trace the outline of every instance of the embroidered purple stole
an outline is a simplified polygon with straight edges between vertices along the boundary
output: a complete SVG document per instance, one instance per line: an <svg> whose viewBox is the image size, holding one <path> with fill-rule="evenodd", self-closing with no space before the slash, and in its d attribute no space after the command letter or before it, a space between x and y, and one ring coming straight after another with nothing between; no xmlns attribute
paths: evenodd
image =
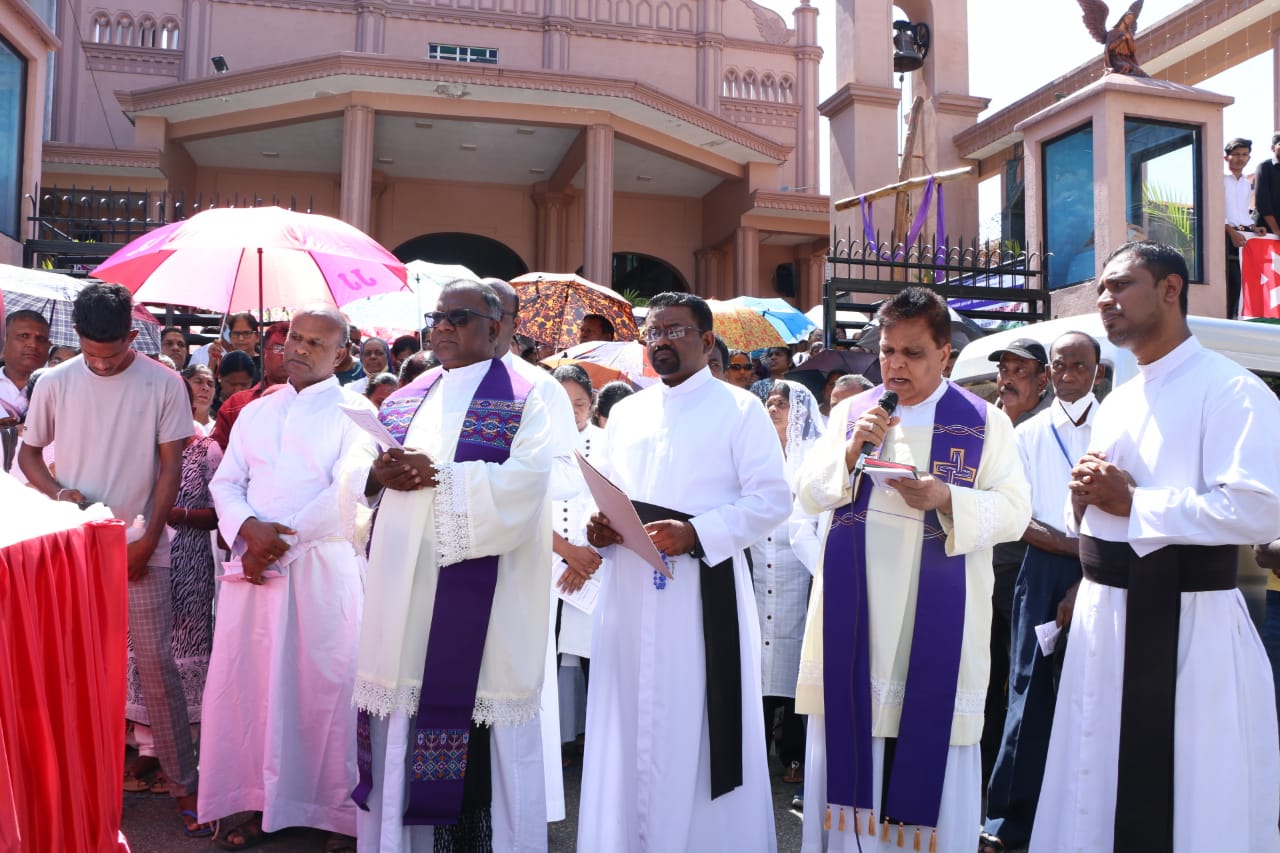
<svg viewBox="0 0 1280 853"><path fill-rule="evenodd" d="M902 712L895 750L886 752L883 812L892 822L937 827L957 689L966 597L964 556L946 556L945 536L935 511L927 511L923 520L923 544L913 633ZM827 755L827 798L830 803L855 809L874 809L869 621L865 529L872 484L866 480L855 500L834 511L824 551L824 660L823 675ZM985 438L986 403L951 383L936 406L929 472L952 485L973 488ZM851 436L856 419L880 400L882 386L859 395L849 410L847 436Z"/></svg>
<svg viewBox="0 0 1280 853"><path fill-rule="evenodd" d="M420 700L407 753L408 800L404 825L448 825L457 823L462 807L472 715L498 571L497 554L465 560L440 568L424 665ZM479 461L500 464L508 460L531 384L494 358L467 410L454 454L454 462ZM380 409L379 418L397 440L403 441L415 415L443 370L437 368L390 396ZM358 728L359 783L351 796L365 810L372 785L372 758L367 713L361 712Z"/></svg>

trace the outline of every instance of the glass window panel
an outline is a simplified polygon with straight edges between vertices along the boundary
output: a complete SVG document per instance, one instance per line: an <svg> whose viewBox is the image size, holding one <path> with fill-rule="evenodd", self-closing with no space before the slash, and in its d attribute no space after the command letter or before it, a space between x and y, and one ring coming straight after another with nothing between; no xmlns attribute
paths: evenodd
<svg viewBox="0 0 1280 853"><path fill-rule="evenodd" d="M1091 125L1087 125L1043 145L1045 249L1049 254L1046 263L1048 288L1056 289L1091 279L1095 276L1093 134Z"/></svg>
<svg viewBox="0 0 1280 853"><path fill-rule="evenodd" d="M1129 239L1146 239L1173 246L1181 252L1186 260L1193 281L1202 281L1200 244L1199 143L1199 129L1194 127L1127 118L1125 122L1126 212Z"/></svg>
<svg viewBox="0 0 1280 853"><path fill-rule="evenodd" d="M20 232L20 200L22 175L26 61L8 42L0 37L0 233L18 240Z"/></svg>

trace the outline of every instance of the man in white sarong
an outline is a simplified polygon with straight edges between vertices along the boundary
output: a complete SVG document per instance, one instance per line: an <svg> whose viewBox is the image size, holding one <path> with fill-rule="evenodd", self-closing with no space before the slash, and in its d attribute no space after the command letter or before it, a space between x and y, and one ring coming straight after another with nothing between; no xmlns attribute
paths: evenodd
<svg viewBox="0 0 1280 853"><path fill-rule="evenodd" d="M810 603L797 690L797 713L809 714L803 838L804 851L896 850L903 845L948 852L972 850L981 812L981 737L989 667L993 544L1020 537L1030 518L1030 495L1007 416L942 378L950 353L950 319L945 301L926 288L908 287L880 307L880 365L885 384L833 407L827 431L811 450L798 479L797 498L807 512L834 510ZM904 465L908 476L884 479L887 488L862 475L855 495L850 475L860 469L863 445L880 448L880 459ZM897 394L897 413L889 414L882 393Z"/></svg>
<svg viewBox="0 0 1280 853"><path fill-rule="evenodd" d="M379 413L385 425L406 447L381 453L370 472L369 489L383 489L371 541L367 604L360 645L355 701L362 712L360 782L352 796L367 809L359 815L361 850L382 853L444 849L538 851L547 849L546 810L538 711L548 624L551 518L547 490L554 449L548 395L561 388L529 383L493 356L501 305L488 285L457 281L444 288L435 311L427 315L431 347L443 364L389 397Z"/></svg>
<svg viewBox="0 0 1280 853"><path fill-rule="evenodd" d="M202 709L200 813L206 821L249 810L259 813L225 835L230 845L253 846L267 833L289 826L309 826L332 832L331 850L354 850L356 808L348 798L356 772L355 721L351 706L363 588L364 559L353 546L354 513L339 509L353 507L363 491L364 479L343 473L374 458L373 441L338 406L368 406L361 396L342 390L332 372L346 349L346 320L332 308L315 308L295 313L284 347L289 383L243 408L211 488L222 535L243 568L243 578L233 576L231 562L220 586L217 620Z"/></svg>
<svg viewBox="0 0 1280 853"><path fill-rule="evenodd" d="M578 842L583 851L774 851L776 842L761 709L760 633L745 548L787 518L791 502L778 436L756 396L713 379L705 363L714 343L711 311L704 301L689 294L666 293L651 300L644 340L662 382L619 403L610 413L601 469L634 503L654 545L664 555L673 577L669 578L629 549L609 547L595 616ZM599 512L588 526L588 540L596 549L616 545L622 540Z"/></svg>
<svg viewBox="0 0 1280 853"><path fill-rule="evenodd" d="M1040 801L1030 845L1032 851L1275 851L1280 850L1280 749L1270 665L1235 581L1237 544L1272 541L1280 532L1280 461L1274 437L1280 406L1272 392L1246 369L1200 345L1187 328L1187 265L1176 249L1153 243L1125 243L1108 257L1097 283L1097 304L1109 341L1134 352L1140 373L1107 396L1095 419L1088 454L1073 468L1068 526L1078 526L1083 578L1077 594Z"/></svg>

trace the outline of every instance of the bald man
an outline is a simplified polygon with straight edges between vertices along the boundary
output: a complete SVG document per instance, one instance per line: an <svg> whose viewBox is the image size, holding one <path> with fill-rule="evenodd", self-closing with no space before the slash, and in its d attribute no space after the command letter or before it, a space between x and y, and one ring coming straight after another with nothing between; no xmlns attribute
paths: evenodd
<svg viewBox="0 0 1280 853"><path fill-rule="evenodd" d="M208 821L247 811L251 816L226 834L229 845L252 847L267 833L294 825L324 829L336 836L327 849L354 849L356 809L349 796L356 774L356 722L352 700L363 593L364 556L353 544L355 519L340 509L362 499L365 479L341 474L346 468L368 470L376 452L372 440L338 407L342 404L373 408L363 397L343 389L333 373L346 354L347 324L342 315L330 308L308 308L294 314L285 343L286 385L244 407L211 487L221 533L233 552L220 591L217 622L202 711L201 765L208 777L199 792L199 813Z"/></svg>

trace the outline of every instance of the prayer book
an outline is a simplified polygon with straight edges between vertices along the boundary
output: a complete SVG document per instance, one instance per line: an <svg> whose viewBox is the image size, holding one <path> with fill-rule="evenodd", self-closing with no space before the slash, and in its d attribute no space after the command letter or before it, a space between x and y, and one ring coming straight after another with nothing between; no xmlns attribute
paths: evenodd
<svg viewBox="0 0 1280 853"><path fill-rule="evenodd" d="M672 572L651 540L634 506L626 494L596 469L576 450L575 455L598 510L608 518L612 528L623 537L622 545L635 553L666 577L674 579Z"/></svg>
<svg viewBox="0 0 1280 853"><path fill-rule="evenodd" d="M860 470L873 481L876 486L882 488L891 488L888 484L890 480L905 478L910 479L919 479L919 473L913 466L864 456L860 460Z"/></svg>

